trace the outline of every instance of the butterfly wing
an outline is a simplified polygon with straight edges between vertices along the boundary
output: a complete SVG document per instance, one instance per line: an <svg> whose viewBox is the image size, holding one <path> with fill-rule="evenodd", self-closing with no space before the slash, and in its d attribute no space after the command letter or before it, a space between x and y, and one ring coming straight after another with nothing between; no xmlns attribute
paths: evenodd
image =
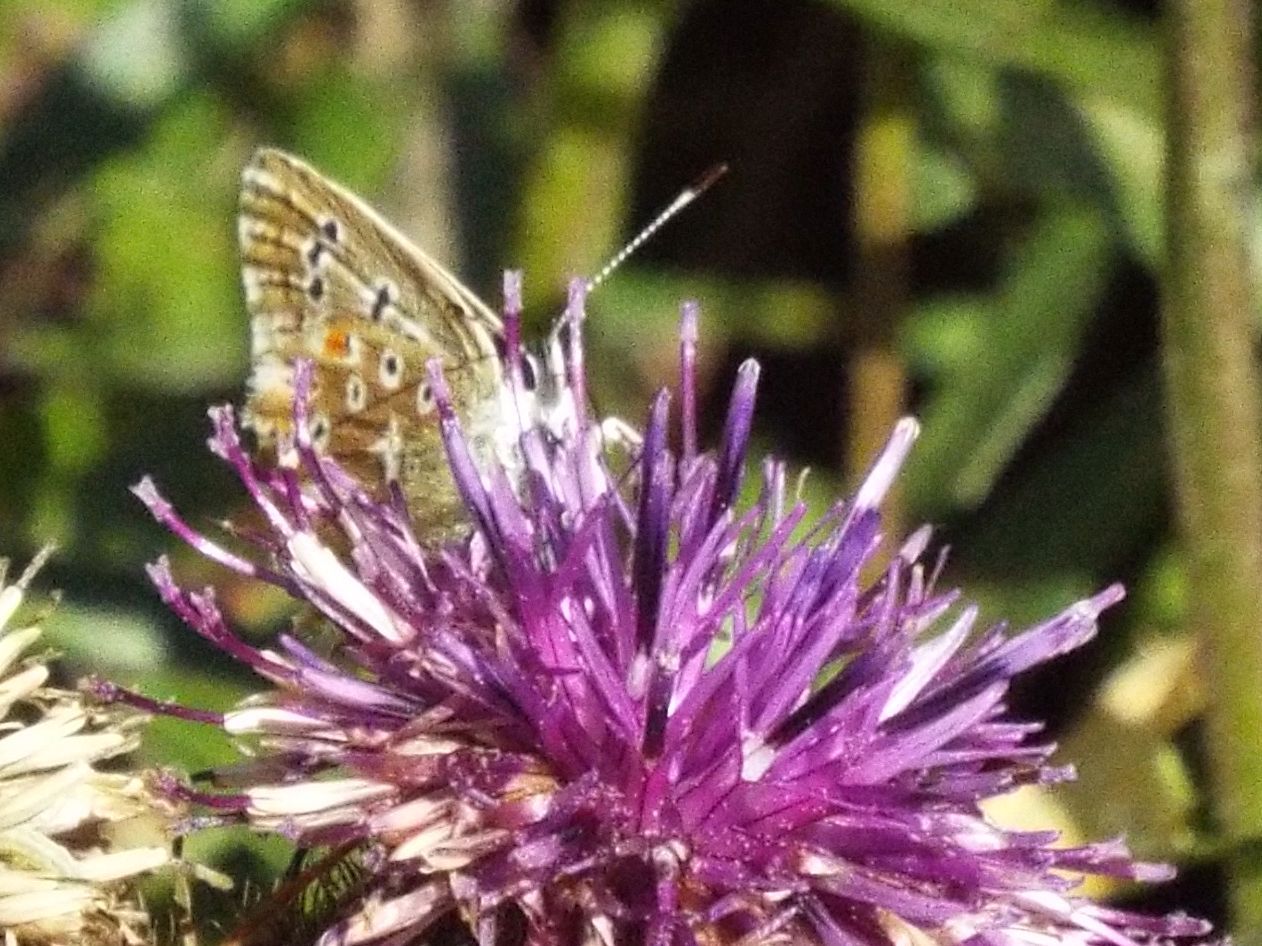
<svg viewBox="0 0 1262 946"><path fill-rule="evenodd" d="M387 482L398 481L416 512L442 529L449 526L457 505L440 438L425 364L438 357L454 401L463 415L482 418L499 397L502 370L499 349L503 326L495 314L442 266L418 249L362 200L292 156L268 148L257 153L242 174L239 228L245 292L251 318L252 364L244 419L266 447L291 430L293 411L293 363L308 358L314 363L311 415L311 440L375 492Z"/></svg>

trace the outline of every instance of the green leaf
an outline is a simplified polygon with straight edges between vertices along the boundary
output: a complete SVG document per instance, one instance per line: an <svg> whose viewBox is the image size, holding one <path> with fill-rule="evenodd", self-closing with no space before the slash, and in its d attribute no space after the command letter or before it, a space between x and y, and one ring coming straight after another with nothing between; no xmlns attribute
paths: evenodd
<svg viewBox="0 0 1262 946"><path fill-rule="evenodd" d="M569 28L565 32L565 45L555 59L560 74L556 78L586 97L614 101L632 101L642 93L648 77L654 74L658 59L664 47L662 34L665 16L647 6L641 9L616 4L600 15L590 15L597 7L586 8L586 15L571 16ZM606 112L604 122L615 116Z"/></svg>
<svg viewBox="0 0 1262 946"><path fill-rule="evenodd" d="M83 46L77 64L93 86L103 91L113 102L143 109L155 107L172 95L186 81L190 63L180 32L178 4L162 0L134 0L121 6L102 22Z"/></svg>
<svg viewBox="0 0 1262 946"><path fill-rule="evenodd" d="M153 135L141 151L121 155L102 165L91 184L92 213L100 224L97 252L98 278L92 286L90 335L80 335L78 358L89 359L127 386L191 393L232 384L245 372L247 334L238 282L233 223L232 173L208 173L207 164L218 155L235 166L238 155L221 151L226 119L220 104L207 95L187 98L155 125Z"/></svg>
<svg viewBox="0 0 1262 946"><path fill-rule="evenodd" d="M1093 99L1080 102L1081 114L1095 151L1109 176L1111 188L1111 201L1129 240L1139 256L1155 269L1161 266L1165 252L1164 233L1164 167L1166 144L1164 129L1149 118L1105 99ZM1262 247L1262 233L1252 233L1255 246Z"/></svg>
<svg viewBox="0 0 1262 946"><path fill-rule="evenodd" d="M233 52L264 40L290 17L305 9L319 8L318 0L183 0L187 21L195 25L203 38L209 38Z"/></svg>
<svg viewBox="0 0 1262 946"><path fill-rule="evenodd" d="M1180 634L1187 628L1194 594L1189 579L1185 559L1172 544L1159 549L1153 554L1142 575L1131 584L1131 607L1136 623L1166 635Z"/></svg>
<svg viewBox="0 0 1262 946"><path fill-rule="evenodd" d="M918 146L913 171L914 176L913 229L920 233L931 232L949 225L970 213L977 203L977 187L973 176L963 161L949 151L922 141Z"/></svg>
<svg viewBox="0 0 1262 946"><path fill-rule="evenodd" d="M984 598L996 613L1012 618L1015 623L1036 619L1072 599L1094 591L1102 576L1115 575L1122 563L1137 561L1151 552L1151 535L1164 503L1167 472L1164 461L1159 391L1155 365L1142 365L1101 402L1078 414L1056 443L1023 467L1022 475L1007 479L953 556L956 572L973 596ZM914 474L919 457L914 453L907 471Z"/></svg>
<svg viewBox="0 0 1262 946"><path fill-rule="evenodd" d="M149 612L116 607L88 606L63 601L46 620L46 640L59 651L58 667L72 675L91 673L137 688L148 697L213 711L226 711L249 694L238 668L214 660L194 659L171 642L169 620ZM146 759L194 770L234 762L239 756L228 735L217 727L169 717L156 717L146 730L142 749ZM175 640L193 632L180 627ZM193 646L205 650L206 644L197 640Z"/></svg>
<svg viewBox="0 0 1262 946"><path fill-rule="evenodd" d="M1109 271L1110 243L1102 215L1092 209L1072 206L1050 210L1018 252L996 300L979 302L975 312L962 305L957 312L957 341L965 358L943 375L922 410L925 431L908 478L908 494L916 507L932 516L943 514L944 504L967 507L979 505L1035 423L1041 419L1070 373L1083 333L1089 323ZM911 329L908 338L913 342L944 335L950 328L943 325L935 334ZM942 316L942 308L930 308L913 315L913 324L929 315ZM935 356L929 351L912 352L912 357L925 362Z"/></svg>
<svg viewBox="0 0 1262 946"><path fill-rule="evenodd" d="M164 633L160 624L152 615L112 608L78 605L64 601L51 614L46 625L47 640L65 652L67 663L108 677L144 674L161 667L167 659Z"/></svg>
<svg viewBox="0 0 1262 946"><path fill-rule="evenodd" d="M1097 701L1062 741L1062 758L1083 760L1078 767L1079 779L1062 787L1058 794L1069 806L1089 837L1125 836L1138 857L1163 859L1189 847L1195 841L1192 820L1199 802L1189 770L1168 737L1156 727L1132 720L1120 720Z"/></svg>
<svg viewBox="0 0 1262 946"><path fill-rule="evenodd" d="M1024 77L1012 77L1003 87L1002 173L1006 184L1045 198L1084 200L1105 211L1120 243L1128 243L1137 257L1158 269L1163 251L1163 192L1164 132L1159 122L1125 105L1101 96L1062 96L1047 85Z"/></svg>
<svg viewBox="0 0 1262 946"><path fill-rule="evenodd" d="M380 83L356 74L346 68L332 68L304 85L292 113L290 132L294 149L326 173L358 192L371 193L381 185L397 156L396 149L387 145L398 140L398 131L406 119L408 101Z"/></svg>
<svg viewBox="0 0 1262 946"><path fill-rule="evenodd" d="M52 387L43 403L43 416L48 462L50 467L59 473L82 473L88 470L102 457L109 447L106 423L97 390L67 386Z"/></svg>
<svg viewBox="0 0 1262 946"><path fill-rule="evenodd" d="M625 151L617 141L600 131L576 124L559 127L549 133L526 177L519 211L520 219L513 259L530 277L532 284L550 290L561 286L575 274L594 272L617 246L625 196Z"/></svg>
<svg viewBox="0 0 1262 946"><path fill-rule="evenodd" d="M996 66L1024 71L1048 78L1076 91L1106 96L1152 116L1160 112L1161 64L1157 29L1139 20L1104 11L1082 2L1034 3L1029 0L829 0L835 6L847 10L872 25L939 52L965 56Z"/></svg>
<svg viewBox="0 0 1262 946"><path fill-rule="evenodd" d="M543 87L548 95L536 121L538 139L525 172L512 249L514 264L548 286L558 286L574 275L594 272L622 243L629 225L624 220L630 164L639 114L659 57L667 42L663 31L670 25L669 5L643 5L633 12L625 5L575 4L566 6L555 28L556 67Z"/></svg>
<svg viewBox="0 0 1262 946"><path fill-rule="evenodd" d="M966 163L982 184L1005 195L1089 203L1105 211L1119 243L1129 244L1134 254L1156 269L1162 257L1164 132L1160 116L1104 94L1066 92L1034 75L997 71L956 57L936 56L926 66L927 120L936 147Z"/></svg>

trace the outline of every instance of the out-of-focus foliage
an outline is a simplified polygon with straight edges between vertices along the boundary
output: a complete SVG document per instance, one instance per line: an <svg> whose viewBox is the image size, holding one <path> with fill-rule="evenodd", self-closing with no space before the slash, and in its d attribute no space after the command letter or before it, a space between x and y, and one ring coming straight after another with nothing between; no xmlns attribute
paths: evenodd
<svg viewBox="0 0 1262 946"><path fill-rule="evenodd" d="M573 274L590 274L679 187L717 160L730 163L729 177L657 238L592 299L590 324L602 407L634 418L651 390L674 379L676 307L687 297L703 304L702 362L717 404L738 358L754 353L765 363L760 442L813 470L803 494L820 507L857 471L841 469L846 432L874 403L850 369L874 337L856 261L854 149L889 73L874 66L887 53L905 64L902 116L915 130L907 178L910 212L884 236L902 256L907 310L882 327L907 377L906 404L926 425L905 492L905 522L932 520L952 547L954 576L995 614L1026 621L1117 577L1132 586L1131 606L1108 617L1101 643L1022 696L1021 710L1051 715L1086 777L1081 791L1015 805L1003 817L1031 821L1054 811L1071 837L1129 830L1142 856L1184 859L1212 856L1199 776L1180 739L1199 710L1188 659L1180 560L1171 545L1156 362L1154 272L1162 250L1160 62L1154 10L1119 0L698 0L688 3L230 0L10 0L0 10L0 546L14 557L51 539L61 545L53 575L70 600L53 623L70 658L158 695L221 708L246 691L156 605L140 564L168 551L185 583L216 582L234 619L263 638L285 625L286 604L212 570L153 527L126 487L150 472L200 527L233 513L242 498L204 448L206 405L239 399L247 365L247 327L236 275L234 206L239 168L261 143L293 150L363 194L494 303L503 267L524 268L531 325L541 333ZM230 753L167 726L150 751L201 767Z"/></svg>

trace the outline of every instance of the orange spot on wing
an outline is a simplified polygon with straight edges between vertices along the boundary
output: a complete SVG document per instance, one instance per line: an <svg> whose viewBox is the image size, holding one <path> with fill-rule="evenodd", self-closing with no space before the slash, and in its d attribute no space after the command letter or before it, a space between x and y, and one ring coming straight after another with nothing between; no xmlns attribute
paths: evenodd
<svg viewBox="0 0 1262 946"><path fill-rule="evenodd" d="M350 352L350 337L347 331L339 329L331 329L325 334L323 345L323 352L326 357L333 358L345 358Z"/></svg>

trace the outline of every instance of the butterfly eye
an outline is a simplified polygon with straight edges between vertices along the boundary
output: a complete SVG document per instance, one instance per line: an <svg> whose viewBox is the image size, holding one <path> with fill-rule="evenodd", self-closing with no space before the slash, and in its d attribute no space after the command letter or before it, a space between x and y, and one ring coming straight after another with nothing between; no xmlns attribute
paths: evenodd
<svg viewBox="0 0 1262 946"><path fill-rule="evenodd" d="M389 390L396 390L402 382L404 364L401 357L393 351L387 350L382 354L379 364L379 379L382 386Z"/></svg>
<svg viewBox="0 0 1262 946"><path fill-rule="evenodd" d="M357 413L363 410L366 405L366 390L362 379L356 374L352 373L347 376L345 395L346 407L349 413Z"/></svg>

